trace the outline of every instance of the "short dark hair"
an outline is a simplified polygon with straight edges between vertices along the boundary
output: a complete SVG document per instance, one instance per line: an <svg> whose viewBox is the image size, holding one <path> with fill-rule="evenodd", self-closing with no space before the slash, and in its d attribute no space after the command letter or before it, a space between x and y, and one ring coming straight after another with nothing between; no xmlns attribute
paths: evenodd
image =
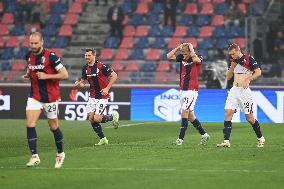
<svg viewBox="0 0 284 189"><path fill-rule="evenodd" d="M96 50L93 48L85 48L85 52L90 52L91 51L93 55L96 55Z"/></svg>
<svg viewBox="0 0 284 189"><path fill-rule="evenodd" d="M240 48L238 44L234 43L233 43L229 46L228 51L234 50L232 49L239 50L240 50Z"/></svg>

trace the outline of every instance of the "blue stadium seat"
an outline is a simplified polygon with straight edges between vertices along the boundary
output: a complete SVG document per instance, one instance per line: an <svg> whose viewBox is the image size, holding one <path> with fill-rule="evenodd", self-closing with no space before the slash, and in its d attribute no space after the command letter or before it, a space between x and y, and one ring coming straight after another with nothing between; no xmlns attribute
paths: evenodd
<svg viewBox="0 0 284 189"><path fill-rule="evenodd" d="M167 45L166 40L165 42L165 38L161 37L157 37L153 44L152 43L152 48L162 49L166 47Z"/></svg>
<svg viewBox="0 0 284 189"><path fill-rule="evenodd" d="M207 50L203 49L198 49L197 54L202 56L203 58L203 60L207 60L208 58L208 54Z"/></svg>
<svg viewBox="0 0 284 189"><path fill-rule="evenodd" d="M245 27L238 27L237 29L238 37L245 37Z"/></svg>
<svg viewBox="0 0 284 189"><path fill-rule="evenodd" d="M172 26L170 25L168 25L164 27L162 33L163 36L166 37L171 37L172 36L174 31Z"/></svg>
<svg viewBox="0 0 284 189"><path fill-rule="evenodd" d="M10 71L12 66L11 65L9 62L5 62L1 63L1 70L4 71Z"/></svg>
<svg viewBox="0 0 284 189"><path fill-rule="evenodd" d="M160 27L158 25L154 25L150 28L149 32L149 36L152 37L160 37L162 34Z"/></svg>
<svg viewBox="0 0 284 189"><path fill-rule="evenodd" d="M134 49L132 53L129 58L133 60L144 60L145 58L144 54L142 49Z"/></svg>
<svg viewBox="0 0 284 189"><path fill-rule="evenodd" d="M193 23L193 17L190 15L185 15L181 18L180 23L181 25L185 25L186 26L194 24Z"/></svg>
<svg viewBox="0 0 284 189"><path fill-rule="evenodd" d="M24 25L15 25L13 29L11 30L10 34L14 36L18 36L23 35L25 34L25 30Z"/></svg>
<svg viewBox="0 0 284 189"><path fill-rule="evenodd" d="M52 48L53 47L52 44L53 46L52 41L50 36L44 36L44 47L48 48Z"/></svg>
<svg viewBox="0 0 284 189"><path fill-rule="evenodd" d="M190 37L198 37L199 35L199 28L197 26L193 25L194 26L190 26L188 30L187 35Z"/></svg>
<svg viewBox="0 0 284 189"><path fill-rule="evenodd" d="M150 16L149 14L148 23L151 25L160 24L161 22L158 14L151 14Z"/></svg>
<svg viewBox="0 0 284 189"><path fill-rule="evenodd" d="M228 48L229 42L230 41L226 38L219 38L218 40L217 38L216 47L218 49L224 49Z"/></svg>
<svg viewBox="0 0 284 189"><path fill-rule="evenodd" d="M70 40L66 37L58 37L56 40L55 45L54 43L54 48L66 48L68 45L68 41Z"/></svg>
<svg viewBox="0 0 284 189"><path fill-rule="evenodd" d="M202 42L200 43L198 47L202 49L206 49L213 48L214 47L214 43L212 39L213 38L204 38Z"/></svg>
<svg viewBox="0 0 284 189"><path fill-rule="evenodd" d="M151 63L144 63L146 64L142 64L141 68L140 66L140 71L145 72L153 72L157 69L156 68L155 64Z"/></svg>
<svg viewBox="0 0 284 189"><path fill-rule="evenodd" d="M230 26L226 29L226 33L227 37L232 38L239 37L238 29L239 28L233 25L232 25Z"/></svg>
<svg viewBox="0 0 284 189"><path fill-rule="evenodd" d="M226 35L225 27L223 26L218 26L218 28L217 26L213 32L213 37L219 38L220 37L225 37Z"/></svg>
<svg viewBox="0 0 284 189"><path fill-rule="evenodd" d="M135 45L135 48L143 48L141 49L145 48L149 48L150 46L149 41L147 37L142 37L142 39L141 37Z"/></svg>
<svg viewBox="0 0 284 189"><path fill-rule="evenodd" d="M119 38L117 37L108 37L106 41L105 42L105 48L118 48L119 44Z"/></svg>
<svg viewBox="0 0 284 189"><path fill-rule="evenodd" d="M137 14L133 15L133 16L129 22L131 24L136 26L139 25L143 25L144 23L144 17L142 15Z"/></svg>
<svg viewBox="0 0 284 189"><path fill-rule="evenodd" d="M3 1L4 5L5 12L7 12L8 14L8 12L12 13L16 12L16 10L17 0L5 0Z"/></svg>
<svg viewBox="0 0 284 189"><path fill-rule="evenodd" d="M60 16L61 15L54 13L56 14L52 14L49 19L48 23L50 24L57 25L61 25L62 24L62 20Z"/></svg>
<svg viewBox="0 0 284 189"><path fill-rule="evenodd" d="M57 33L57 27L54 25L50 25L50 24L44 28L43 33L45 36L55 36Z"/></svg>
<svg viewBox="0 0 284 189"><path fill-rule="evenodd" d="M60 2L62 3L58 3L53 6L52 10L52 14L57 14L66 13L67 9L67 7L66 3L64 3Z"/></svg>
<svg viewBox="0 0 284 189"><path fill-rule="evenodd" d="M122 8L125 14L129 14L132 13L132 8L133 10L132 3L131 2L125 1L124 1L122 5Z"/></svg>
<svg viewBox="0 0 284 189"><path fill-rule="evenodd" d="M153 6L151 12L155 14L159 14L164 12L164 8L162 3L153 3Z"/></svg>
<svg viewBox="0 0 284 189"><path fill-rule="evenodd" d="M196 21L196 25L201 26L209 25L211 22L210 17L206 15L201 15L199 16L198 16Z"/></svg>
<svg viewBox="0 0 284 189"><path fill-rule="evenodd" d="M1 56L1 59L4 60L12 59L14 55L13 50L13 48L5 48Z"/></svg>
<svg viewBox="0 0 284 189"><path fill-rule="evenodd" d="M230 5L226 3L222 3L220 4L216 4L215 7L215 14L219 15L223 15L227 14L230 10Z"/></svg>
<svg viewBox="0 0 284 189"><path fill-rule="evenodd" d="M28 48L20 48L17 54L16 55L17 60L18 59L22 59L26 57L25 56L29 50Z"/></svg>

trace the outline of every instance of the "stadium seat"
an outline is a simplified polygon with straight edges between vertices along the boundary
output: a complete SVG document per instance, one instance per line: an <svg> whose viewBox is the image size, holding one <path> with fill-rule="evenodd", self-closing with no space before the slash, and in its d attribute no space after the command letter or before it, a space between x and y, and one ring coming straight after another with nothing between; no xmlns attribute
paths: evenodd
<svg viewBox="0 0 284 189"><path fill-rule="evenodd" d="M199 48L203 49L207 49L215 47L214 46L214 42L213 44L212 38L204 38L200 43L198 46L199 46Z"/></svg>
<svg viewBox="0 0 284 189"><path fill-rule="evenodd" d="M136 11L134 12L137 14L147 14L149 12L148 8L148 4L145 2L140 2L137 7Z"/></svg>
<svg viewBox="0 0 284 189"><path fill-rule="evenodd" d="M160 14L164 12L164 8L162 3L153 3L151 12L155 14Z"/></svg>
<svg viewBox="0 0 284 189"><path fill-rule="evenodd" d="M55 41L54 48L66 48L68 45L69 39L66 37L57 37L57 39ZM51 39L50 41L49 39L49 44L47 44L50 45L48 48L51 47ZM47 46L46 42L47 41L45 38L45 46L46 44Z"/></svg>
<svg viewBox="0 0 284 189"><path fill-rule="evenodd" d="M62 49L58 48L54 48L50 49L50 50L55 53L58 57L62 58Z"/></svg>
<svg viewBox="0 0 284 189"><path fill-rule="evenodd" d="M155 61L160 60L161 56L160 51L159 49L149 49L149 51L146 56L146 60Z"/></svg>
<svg viewBox="0 0 284 189"><path fill-rule="evenodd" d="M154 83L159 84L169 83L167 82L169 81L168 74L166 72L158 72L155 74Z"/></svg>
<svg viewBox="0 0 284 189"><path fill-rule="evenodd" d="M157 37L156 39L155 37L155 40L152 45L152 48L162 49L166 47L167 45L166 40L165 42L165 38L161 37Z"/></svg>
<svg viewBox="0 0 284 189"><path fill-rule="evenodd" d="M131 60L145 60L145 58L144 53L142 49L134 49L131 54L130 57Z"/></svg>
<svg viewBox="0 0 284 189"><path fill-rule="evenodd" d="M20 45L18 36L10 36L6 42L6 45L4 46L9 47L15 48L20 46L18 45Z"/></svg>
<svg viewBox="0 0 284 189"><path fill-rule="evenodd" d="M151 37L160 37L162 34L161 30L159 26L160 25L154 25L150 28L149 35Z"/></svg>
<svg viewBox="0 0 284 189"><path fill-rule="evenodd" d="M4 8L3 9L3 4L4 3L0 2L0 14L3 12Z"/></svg>
<svg viewBox="0 0 284 189"><path fill-rule="evenodd" d="M3 52L0 58L3 60L7 60L12 59L14 55L13 50L13 48L4 48Z"/></svg>
<svg viewBox="0 0 284 189"><path fill-rule="evenodd" d="M213 32L213 36L217 38L221 37L225 37L226 35L225 27L223 26L218 26L217 28L216 26Z"/></svg>
<svg viewBox="0 0 284 189"><path fill-rule="evenodd" d="M26 35L22 42L21 47L29 47L29 37L30 36Z"/></svg>
<svg viewBox="0 0 284 189"><path fill-rule="evenodd" d="M208 51L204 49L198 49L197 54L202 56L203 58L203 60L207 60L208 58Z"/></svg>
<svg viewBox="0 0 284 189"><path fill-rule="evenodd" d="M75 2L74 2L69 9L70 10L67 12L72 13L78 14L76 13L82 13L83 10L82 7L81 3Z"/></svg>
<svg viewBox="0 0 284 189"><path fill-rule="evenodd" d="M11 69L11 64L8 62L2 62L0 65L1 66L1 70L4 71L10 71Z"/></svg>
<svg viewBox="0 0 284 189"><path fill-rule="evenodd" d="M187 34L187 27L185 26L177 26L175 31L173 35L173 37L185 37Z"/></svg>
<svg viewBox="0 0 284 189"><path fill-rule="evenodd" d="M210 3L204 3L203 5L202 3L202 7L201 10L199 14L204 15L212 15L214 12L214 8L212 4Z"/></svg>
<svg viewBox="0 0 284 189"><path fill-rule="evenodd" d="M171 71L171 66L168 61L163 61L159 62L159 63L157 67L156 71L161 72L167 72Z"/></svg>
<svg viewBox="0 0 284 189"><path fill-rule="evenodd" d="M139 25L143 25L144 23L144 17L143 16L138 14L134 14L130 21L128 22L131 24L135 26Z"/></svg>
<svg viewBox="0 0 284 189"><path fill-rule="evenodd" d="M143 38L139 38L139 39L135 45L135 48L140 48L144 49L145 48L149 48L150 46L149 41L147 37L141 37Z"/></svg>
<svg viewBox="0 0 284 189"><path fill-rule="evenodd" d="M193 23L193 16L189 15L185 15L181 17L180 21L180 25L185 25L186 26L194 24Z"/></svg>
<svg viewBox="0 0 284 189"><path fill-rule="evenodd" d="M128 15L125 15L122 25L123 23L124 26L129 24L129 19Z"/></svg>
<svg viewBox="0 0 284 189"><path fill-rule="evenodd" d="M123 1L122 8L124 13L127 15L131 13L132 13L132 3L127 1Z"/></svg>
<svg viewBox="0 0 284 189"><path fill-rule="evenodd" d="M107 39L105 43L105 48L118 48L119 44L119 42L120 42L118 37L111 37L107 38Z"/></svg>
<svg viewBox="0 0 284 189"><path fill-rule="evenodd" d="M205 26L200 29L200 33L199 36L203 38L207 37L211 37L213 32L213 27L209 26Z"/></svg>
<svg viewBox="0 0 284 189"><path fill-rule="evenodd" d="M59 31L59 34L57 35L62 36L71 37L73 33L73 30L71 25L62 25Z"/></svg>
<svg viewBox="0 0 284 189"><path fill-rule="evenodd" d="M142 64L142 66L140 67L140 71L143 72L153 72L157 69L156 68L155 64L151 63L146 63Z"/></svg>
<svg viewBox="0 0 284 189"><path fill-rule="evenodd" d="M2 24L0 24L0 36L9 35L9 30L8 25Z"/></svg>
<svg viewBox="0 0 284 189"><path fill-rule="evenodd" d="M247 10L246 5L247 4L242 3L238 4L238 6L239 10L243 12L245 14L247 14Z"/></svg>
<svg viewBox="0 0 284 189"><path fill-rule="evenodd" d="M111 64L111 68L116 72L119 72L124 70L124 66L121 62L117 61L115 63Z"/></svg>
<svg viewBox="0 0 284 189"><path fill-rule="evenodd" d="M6 80L6 81L10 82L18 80L16 79L19 78L19 74L20 74L19 70L11 70L9 74L7 75Z"/></svg>
<svg viewBox="0 0 284 189"><path fill-rule="evenodd" d="M5 43L2 37L0 35L0 48L3 48L5 44Z"/></svg>
<svg viewBox="0 0 284 189"><path fill-rule="evenodd" d="M28 48L19 48L19 50L16 55L15 58L21 59L25 58L25 56L29 50Z"/></svg>
<svg viewBox="0 0 284 189"><path fill-rule="evenodd" d="M131 37L124 37L122 40L122 41L119 48L127 48L128 49L133 48L134 44L134 39Z"/></svg>
<svg viewBox="0 0 284 189"><path fill-rule="evenodd" d="M125 26L125 27L123 31L123 35L129 37L131 37L135 35L135 27L132 25L129 25Z"/></svg>
<svg viewBox="0 0 284 189"><path fill-rule="evenodd" d="M246 46L245 38L236 38L234 41L234 43L238 44L241 49L244 49Z"/></svg>
<svg viewBox="0 0 284 189"><path fill-rule="evenodd" d="M99 59L100 57L100 60L111 60L113 58L112 49L102 49L100 55Z"/></svg>
<svg viewBox="0 0 284 189"><path fill-rule="evenodd" d="M186 42L190 43L194 46L192 47L195 48L197 47L197 42L196 38L191 37L187 39Z"/></svg>
<svg viewBox="0 0 284 189"><path fill-rule="evenodd" d="M216 5L215 6L215 14L221 15L225 15L226 14L230 11L230 5L226 3L221 3Z"/></svg>
<svg viewBox="0 0 284 189"><path fill-rule="evenodd" d="M127 83L131 83L131 78L129 76L129 72L123 71L117 73L118 77L118 82Z"/></svg>
<svg viewBox="0 0 284 189"><path fill-rule="evenodd" d="M212 0L213 5L214 4L218 4L225 3L227 1L225 0Z"/></svg>
<svg viewBox="0 0 284 189"><path fill-rule="evenodd" d="M239 32L238 27L237 27L233 25L231 26L229 26L226 30L226 36L230 38L240 37L239 36Z"/></svg>
<svg viewBox="0 0 284 189"><path fill-rule="evenodd" d="M125 71L132 72L137 72L139 70L139 66L137 62L133 61L129 63L128 63L125 69Z"/></svg>
<svg viewBox="0 0 284 189"><path fill-rule="evenodd" d="M172 36L174 31L173 32L173 27L170 25L168 25L164 27L162 33L163 36L166 37L171 37Z"/></svg>
<svg viewBox="0 0 284 189"><path fill-rule="evenodd" d="M2 18L2 22L0 23L5 24L13 24L14 22L14 15L11 13L4 13L3 17Z"/></svg>
<svg viewBox="0 0 284 189"><path fill-rule="evenodd" d="M227 38L219 38L216 43L216 48L219 49L224 49L228 48L229 42Z"/></svg>
<svg viewBox="0 0 284 189"><path fill-rule="evenodd" d="M74 25L78 23L78 15L76 14L67 14L64 19L63 24L66 25Z"/></svg>
<svg viewBox="0 0 284 189"><path fill-rule="evenodd" d="M160 14L150 14L148 17L148 21L150 25L154 25L162 23L161 22L159 15Z"/></svg>
<svg viewBox="0 0 284 189"><path fill-rule="evenodd" d="M56 14L52 14L54 15L51 15L48 21L49 24L57 25L61 25L62 24L62 20L60 15Z"/></svg>
<svg viewBox="0 0 284 189"><path fill-rule="evenodd" d="M24 71L25 70L27 65L26 64L24 60L20 59L19 60L15 60L14 64L12 66L11 70L14 71Z"/></svg>
<svg viewBox="0 0 284 189"><path fill-rule="evenodd" d="M199 16L198 16L196 21L196 25L201 26L209 25L210 23L210 17L207 15L201 15Z"/></svg>
<svg viewBox="0 0 284 189"><path fill-rule="evenodd" d="M14 25L13 29L11 30L10 34L16 36L25 35L25 30L24 25Z"/></svg>
<svg viewBox="0 0 284 189"><path fill-rule="evenodd" d="M200 32L199 31L199 27L192 25L194 26L189 27L187 34L189 37L198 37Z"/></svg>
<svg viewBox="0 0 284 189"><path fill-rule="evenodd" d="M172 37L168 43L168 44L167 48L171 49L175 48L181 44L181 38L178 38L174 37L173 38Z"/></svg>
<svg viewBox="0 0 284 189"><path fill-rule="evenodd" d="M194 3L188 3L184 11L184 14L187 15L196 15L198 13L198 9L196 4Z"/></svg>
<svg viewBox="0 0 284 189"><path fill-rule="evenodd" d="M140 25L142 26L138 26L136 29L135 36L138 37L143 37L147 36L149 31L149 27L145 25Z"/></svg>
<svg viewBox="0 0 284 189"><path fill-rule="evenodd" d="M127 60L128 58L128 49L118 49L117 51L114 59L117 60Z"/></svg>
<svg viewBox="0 0 284 189"><path fill-rule="evenodd" d="M211 3L211 0L198 0L198 4L206 4Z"/></svg>
<svg viewBox="0 0 284 189"><path fill-rule="evenodd" d="M57 35L57 27L54 25L50 25L50 24L44 28L43 31L44 36L53 36Z"/></svg>
<svg viewBox="0 0 284 189"><path fill-rule="evenodd" d="M224 24L224 16L222 15L215 15L212 20L212 21L211 25L214 26L223 26Z"/></svg>

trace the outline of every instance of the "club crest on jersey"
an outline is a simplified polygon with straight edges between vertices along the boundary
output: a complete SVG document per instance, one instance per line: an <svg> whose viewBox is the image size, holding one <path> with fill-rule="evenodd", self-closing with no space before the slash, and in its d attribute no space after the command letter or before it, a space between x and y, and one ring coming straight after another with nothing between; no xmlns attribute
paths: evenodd
<svg viewBox="0 0 284 189"><path fill-rule="evenodd" d="M182 64L185 66L193 64L191 63L193 62L188 62L182 61Z"/></svg>
<svg viewBox="0 0 284 189"><path fill-rule="evenodd" d="M43 55L41 58L41 63L44 64L46 59L45 58Z"/></svg>
<svg viewBox="0 0 284 189"><path fill-rule="evenodd" d="M98 67L96 73L90 74L87 73L87 69L86 71L86 74L88 77L97 76L99 72L99 71Z"/></svg>

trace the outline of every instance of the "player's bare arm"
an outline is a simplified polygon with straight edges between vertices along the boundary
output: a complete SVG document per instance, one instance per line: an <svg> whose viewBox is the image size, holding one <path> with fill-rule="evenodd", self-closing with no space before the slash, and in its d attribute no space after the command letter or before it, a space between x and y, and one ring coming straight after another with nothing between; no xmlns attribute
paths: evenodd
<svg viewBox="0 0 284 189"><path fill-rule="evenodd" d="M22 79L25 81L28 81L30 78L30 69L27 69L26 74L22 75Z"/></svg>
<svg viewBox="0 0 284 189"><path fill-rule="evenodd" d="M250 75L249 74L247 78L243 80L242 85L244 89L248 88L250 84L251 81L256 79L261 76L261 69L259 68L256 69L252 72L254 73Z"/></svg>
<svg viewBox="0 0 284 189"><path fill-rule="evenodd" d="M228 80L230 80L234 75L234 70L237 64L237 63L232 61L231 64L230 68L229 69L226 74L227 81Z"/></svg>
<svg viewBox="0 0 284 189"><path fill-rule="evenodd" d="M75 82L74 85L75 88L81 88L85 87L87 81L83 79L79 79L81 80Z"/></svg>
<svg viewBox="0 0 284 189"><path fill-rule="evenodd" d="M167 59L170 60L176 60L176 55L175 57L176 52L182 48L183 44L182 44L178 46L172 50L168 53L167 54Z"/></svg>
<svg viewBox="0 0 284 189"><path fill-rule="evenodd" d="M43 72L38 72L36 73L38 77L38 79L44 80L51 79L64 80L68 79L68 73L65 67L62 67L62 68L58 70L56 74L47 74Z"/></svg>
<svg viewBox="0 0 284 189"><path fill-rule="evenodd" d="M114 82L117 80L117 75L113 70L109 77L109 82L106 88L105 88L100 91L102 95L107 95Z"/></svg>

